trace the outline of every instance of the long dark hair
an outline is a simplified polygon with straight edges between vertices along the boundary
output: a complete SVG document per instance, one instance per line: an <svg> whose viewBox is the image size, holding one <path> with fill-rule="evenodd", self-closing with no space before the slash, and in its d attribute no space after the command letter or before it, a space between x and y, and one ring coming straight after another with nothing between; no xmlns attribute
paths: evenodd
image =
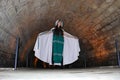
<svg viewBox="0 0 120 80"><path fill-rule="evenodd" d="M63 31L61 25L59 28L58 25L56 25L54 30L53 31L54 34L57 35L62 35L63 37Z"/></svg>

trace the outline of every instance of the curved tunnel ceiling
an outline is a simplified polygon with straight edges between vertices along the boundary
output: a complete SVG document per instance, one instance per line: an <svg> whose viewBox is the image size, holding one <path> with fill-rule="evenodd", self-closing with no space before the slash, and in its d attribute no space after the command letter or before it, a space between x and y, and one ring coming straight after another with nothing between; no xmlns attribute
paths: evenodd
<svg viewBox="0 0 120 80"><path fill-rule="evenodd" d="M120 35L120 0L0 0L0 49L9 53L14 53L16 41L15 37L20 37L20 46L21 44L20 50L20 54L22 55L26 53L27 53L27 51L32 49L35 42L37 36L40 32L48 30L52 28L56 19L61 19L63 20L65 25L64 26L65 31L66 31L76 36L81 40L84 45L84 47L89 56L91 57L96 56L94 57L99 58L99 56L105 55L103 58L107 56L111 53L115 52L114 43L114 39L118 36Z"/></svg>

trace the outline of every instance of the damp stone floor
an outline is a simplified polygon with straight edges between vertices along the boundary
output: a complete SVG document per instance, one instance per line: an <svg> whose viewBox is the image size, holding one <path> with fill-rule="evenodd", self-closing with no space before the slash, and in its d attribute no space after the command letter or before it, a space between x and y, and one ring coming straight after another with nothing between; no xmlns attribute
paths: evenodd
<svg viewBox="0 0 120 80"><path fill-rule="evenodd" d="M75 69L40 69L24 68L19 68L16 70L15 70L12 68L0 68L0 80L120 80L120 68L118 67L100 67L96 68L91 68Z"/></svg>

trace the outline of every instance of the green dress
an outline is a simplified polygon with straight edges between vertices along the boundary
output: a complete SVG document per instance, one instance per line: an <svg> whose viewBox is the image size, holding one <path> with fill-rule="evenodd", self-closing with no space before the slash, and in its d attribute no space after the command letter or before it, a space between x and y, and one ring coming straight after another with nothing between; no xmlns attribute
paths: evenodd
<svg viewBox="0 0 120 80"><path fill-rule="evenodd" d="M61 35L57 35L53 34L53 40L52 45L53 43L52 48L52 55L53 63L62 63L63 56L63 52L64 42L64 37Z"/></svg>

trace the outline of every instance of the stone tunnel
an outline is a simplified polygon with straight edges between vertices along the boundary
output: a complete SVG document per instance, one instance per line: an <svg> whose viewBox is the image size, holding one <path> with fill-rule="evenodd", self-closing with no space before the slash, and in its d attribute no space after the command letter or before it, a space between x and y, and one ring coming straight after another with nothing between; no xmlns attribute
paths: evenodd
<svg viewBox="0 0 120 80"><path fill-rule="evenodd" d="M115 42L117 39L118 43L118 50L120 50L120 0L0 0L0 67L14 67L15 58L16 42L16 38L19 37L19 41L18 62L18 67L33 67L34 61L34 53L33 49L38 34L41 32L49 30L53 27L54 27L54 22L58 19L62 19L64 22L64 30L69 33L73 35L78 37L80 41L80 46L81 50L79 58L76 62L72 64L73 69L74 68L88 67L105 66L117 66L118 64L118 57L116 51L117 53Z"/></svg>

